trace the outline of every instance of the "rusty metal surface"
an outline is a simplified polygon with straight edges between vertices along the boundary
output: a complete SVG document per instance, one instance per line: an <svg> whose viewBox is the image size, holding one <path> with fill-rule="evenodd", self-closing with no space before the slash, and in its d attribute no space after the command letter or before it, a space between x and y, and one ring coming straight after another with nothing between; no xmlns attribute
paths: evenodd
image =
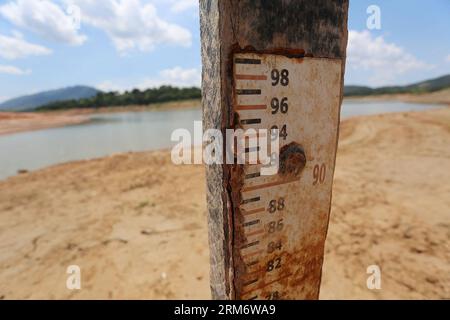
<svg viewBox="0 0 450 320"><path fill-rule="evenodd" d="M310 57L296 58L276 54L236 53L233 59L233 79L234 83L233 108L236 115L235 126L245 129L269 129L275 125L279 128L286 126L287 137L280 140L280 173L272 176L258 176L261 165L237 165L232 167L229 186L233 211L233 247L232 260L234 272L233 279L235 299L318 299L325 239L328 225L341 100L342 60ZM272 70L288 70L288 84L273 86ZM274 97L287 99L288 111L273 113L270 102ZM261 94L242 94L242 90L261 90ZM259 124L245 124L245 119L260 119Z"/></svg>

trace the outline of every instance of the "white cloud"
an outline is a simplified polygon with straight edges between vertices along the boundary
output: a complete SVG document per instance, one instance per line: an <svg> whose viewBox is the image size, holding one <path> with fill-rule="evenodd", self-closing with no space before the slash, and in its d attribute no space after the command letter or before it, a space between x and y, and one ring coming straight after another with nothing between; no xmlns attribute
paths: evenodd
<svg viewBox="0 0 450 320"><path fill-rule="evenodd" d="M172 0L171 10L177 13L193 8L198 8L199 2L198 0Z"/></svg>
<svg viewBox="0 0 450 320"><path fill-rule="evenodd" d="M450 63L450 53L446 58L446 62Z"/></svg>
<svg viewBox="0 0 450 320"><path fill-rule="evenodd" d="M180 67L174 67L174 68L162 70L159 75L159 78L155 79L147 79L143 84L144 87L153 87L163 85L170 85L182 87L200 86L201 82L201 73L200 69L193 68L189 69L184 69Z"/></svg>
<svg viewBox="0 0 450 320"><path fill-rule="evenodd" d="M45 47L27 42L19 32L13 32L13 37L6 36L0 34L0 57L7 59L16 59L21 58L32 55L48 55L52 53L52 51Z"/></svg>
<svg viewBox="0 0 450 320"><path fill-rule="evenodd" d="M158 16L155 6L150 3L142 3L141 0L104 0L100 1L84 0L64 0L68 4L72 4L78 6L81 10L81 20L82 24L88 24L104 31L112 41L118 51L123 54L130 50L151 51L158 45L165 44L170 44L188 46L191 44L191 33L186 29L175 24L167 22Z"/></svg>
<svg viewBox="0 0 450 320"><path fill-rule="evenodd" d="M69 15L58 5L48 0L16 0L0 6L0 15L16 26L29 30L43 37L54 41L76 45L81 45L86 41L87 37L78 33L78 26L74 19L74 15Z"/></svg>
<svg viewBox="0 0 450 320"><path fill-rule="evenodd" d="M194 68L186 69L179 67L176 67L162 70L156 78L147 78L134 84L134 85L119 83L108 81L103 82L96 86L98 90L107 91L117 91L121 92L137 88L143 90L158 87L162 85L170 85L180 87L185 87L200 86L201 82L201 70Z"/></svg>
<svg viewBox="0 0 450 320"><path fill-rule="evenodd" d="M118 51L123 54L131 50L152 51L157 45L168 44L190 46L192 36L190 31L176 24L167 22L158 16L155 6L151 3L139 0L104 0L100 1L86 0L63 0L55 2L48 0L16 0L0 5L0 15L16 26L33 32L45 38L56 41L73 45L81 45L86 41L87 37L79 32L84 24L103 30L112 41ZM171 0L169 6L172 11L179 12L198 5L197 1L187 0ZM71 8L78 8L75 12L68 13Z"/></svg>
<svg viewBox="0 0 450 320"><path fill-rule="evenodd" d="M0 74L4 74L15 75L19 76L22 75L26 75L31 74L31 69L23 70L14 66L8 65L0 65Z"/></svg>
<svg viewBox="0 0 450 320"><path fill-rule="evenodd" d="M347 63L348 67L357 70L371 71L372 75L369 79L370 84L378 86L391 84L397 76L416 70L425 70L433 67L419 60L411 54L407 52L402 48L393 43L387 43L382 36L373 37L370 32L366 30L361 32L349 30L349 40L347 52Z"/></svg>

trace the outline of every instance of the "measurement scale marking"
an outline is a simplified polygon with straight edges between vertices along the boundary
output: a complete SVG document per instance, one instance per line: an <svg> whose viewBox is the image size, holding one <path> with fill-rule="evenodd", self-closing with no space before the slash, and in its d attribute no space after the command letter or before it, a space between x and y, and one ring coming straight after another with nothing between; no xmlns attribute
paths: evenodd
<svg viewBox="0 0 450 320"><path fill-rule="evenodd" d="M265 212L267 210L264 208L260 208L256 209L247 211L245 210L242 211L242 215L245 216L261 213Z"/></svg>
<svg viewBox="0 0 450 320"><path fill-rule="evenodd" d="M264 284L264 285L258 287L242 293L241 296L243 296L252 292L258 290L262 289L273 284L291 276L293 274L288 274L284 276L277 279Z"/></svg>
<svg viewBox="0 0 450 320"><path fill-rule="evenodd" d="M248 75L240 74L235 76L235 78L238 80L267 80L267 76L265 75Z"/></svg>
<svg viewBox="0 0 450 320"><path fill-rule="evenodd" d="M260 250L250 253L248 253L244 255L241 256L244 258L245 258L260 254L264 252L264 250Z"/></svg>
<svg viewBox="0 0 450 320"><path fill-rule="evenodd" d="M266 137L266 133L264 132L257 132L256 134L252 133L245 134L245 136L244 136L246 141L248 141L252 139L256 139L260 137Z"/></svg>
<svg viewBox="0 0 450 320"><path fill-rule="evenodd" d="M258 264L259 262L260 261L256 260L254 261L253 261L249 263L246 264L247 267L251 267Z"/></svg>
<svg viewBox="0 0 450 320"><path fill-rule="evenodd" d="M242 189L242 192L248 192L266 188L276 186L287 184L295 182L300 181L299 179L290 179L292 180L280 181L274 182L260 185L248 187Z"/></svg>
<svg viewBox="0 0 450 320"><path fill-rule="evenodd" d="M245 125L248 124L261 124L262 120L260 119L243 119L245 120L241 120L241 124Z"/></svg>
<svg viewBox="0 0 450 320"><path fill-rule="evenodd" d="M249 180L250 179L257 178L261 176L261 174L262 173L259 172L255 173L247 174L245 177L245 179Z"/></svg>
<svg viewBox="0 0 450 320"><path fill-rule="evenodd" d="M261 269L257 269L251 272L246 272L245 275L249 277L253 274L262 273L266 270L263 268L259 268Z"/></svg>
<svg viewBox="0 0 450 320"><path fill-rule="evenodd" d="M236 107L236 110L263 110L267 109L267 105L240 105Z"/></svg>
<svg viewBox="0 0 450 320"><path fill-rule="evenodd" d="M260 223L260 219L255 219L257 220L253 220L249 222L244 223L243 226L246 227L252 226L257 224Z"/></svg>
<svg viewBox="0 0 450 320"><path fill-rule="evenodd" d="M251 199L246 199L242 201L242 204L249 204L247 203L257 202L261 200L261 198L259 195L258 197L250 198Z"/></svg>
<svg viewBox="0 0 450 320"><path fill-rule="evenodd" d="M237 95L261 95L262 90L260 89L240 89L236 90Z"/></svg>
<svg viewBox="0 0 450 320"><path fill-rule="evenodd" d="M259 59L242 58L236 58L235 61L236 64L261 64L261 60Z"/></svg>
<svg viewBox="0 0 450 320"><path fill-rule="evenodd" d="M246 249L254 246L259 245L260 241L258 240L253 242L252 242L245 245L240 249Z"/></svg>
<svg viewBox="0 0 450 320"><path fill-rule="evenodd" d="M245 153L259 152L260 151L260 147L259 146L257 147L249 148L245 148Z"/></svg>
<svg viewBox="0 0 450 320"><path fill-rule="evenodd" d="M257 278L252 280L251 280L244 283L243 285L244 287L249 286L255 283L260 279Z"/></svg>
<svg viewBox="0 0 450 320"><path fill-rule="evenodd" d="M262 230L258 230L244 235L248 236L246 237L251 237L257 235L262 234L264 233L264 229L260 229Z"/></svg>

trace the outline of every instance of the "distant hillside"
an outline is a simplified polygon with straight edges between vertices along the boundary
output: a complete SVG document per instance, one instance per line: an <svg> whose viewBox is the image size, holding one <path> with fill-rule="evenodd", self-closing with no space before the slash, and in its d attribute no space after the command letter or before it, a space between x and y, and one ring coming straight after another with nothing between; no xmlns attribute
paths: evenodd
<svg viewBox="0 0 450 320"><path fill-rule="evenodd" d="M83 99L90 98L97 95L100 91L90 87L84 86L74 86L61 89L48 91L16 98L6 101L0 104L0 110L7 111L31 111L41 106L58 101L78 99Z"/></svg>
<svg viewBox="0 0 450 320"><path fill-rule="evenodd" d="M344 87L344 96L364 95L370 95L373 91L375 89L369 88L371 87L359 86L350 85Z"/></svg>
<svg viewBox="0 0 450 320"><path fill-rule="evenodd" d="M344 93L345 96L363 96L368 95L387 94L410 93L424 93L437 91L443 89L450 87L450 75L446 75L441 77L409 85L403 86L389 86L377 88L373 88L361 86L345 86Z"/></svg>
<svg viewBox="0 0 450 320"><path fill-rule="evenodd" d="M186 88L180 88L168 86L163 86L142 91L137 89L123 93L113 92L104 93L93 88L84 86L75 86L62 89L49 91L13 99L0 104L0 110L7 111L55 110L60 110L78 108L92 108L137 105L146 105L148 104L201 98L201 89L196 87ZM446 75L441 77L405 86L389 86L377 88L372 88L364 86L356 86L350 85L344 87L344 96L362 96L386 94L413 93L426 93L438 91L443 89L450 88L450 75Z"/></svg>
<svg viewBox="0 0 450 320"><path fill-rule="evenodd" d="M192 99L201 99L201 89L196 87L186 88L180 88L169 86L160 86L162 87L149 89L143 91L136 89L122 93L114 92L110 92L106 93L100 92L96 95L90 98L69 100L53 102L42 106L36 109L39 111L62 110L78 108L120 107L134 105L147 105L151 104Z"/></svg>

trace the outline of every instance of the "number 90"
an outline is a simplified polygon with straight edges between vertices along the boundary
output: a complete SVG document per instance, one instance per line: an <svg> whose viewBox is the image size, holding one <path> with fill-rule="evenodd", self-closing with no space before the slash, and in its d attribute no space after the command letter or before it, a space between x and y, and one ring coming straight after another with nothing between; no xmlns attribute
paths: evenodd
<svg viewBox="0 0 450 320"><path fill-rule="evenodd" d="M313 185L322 184L325 182L326 174L326 165L324 164L320 165L315 165L314 169L313 170Z"/></svg>

